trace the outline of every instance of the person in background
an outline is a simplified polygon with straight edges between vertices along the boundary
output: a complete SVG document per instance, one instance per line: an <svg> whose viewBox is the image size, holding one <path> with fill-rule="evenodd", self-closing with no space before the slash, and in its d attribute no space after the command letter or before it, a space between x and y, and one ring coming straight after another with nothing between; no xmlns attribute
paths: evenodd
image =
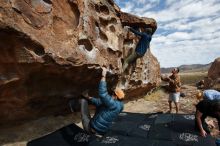
<svg viewBox="0 0 220 146"><path fill-rule="evenodd" d="M84 130L90 133L103 135L107 132L112 124L112 123L123 109L123 104L122 100L123 100L125 95L123 91L119 88L115 89L112 95L109 94L107 90L107 86L106 79L107 70L104 66L102 69L102 75L101 80L99 84L99 91L98 89L99 94L99 98L92 97L88 95L88 92L83 92L82 96L83 96L82 100L81 101L81 113L82 123ZM90 101L94 106L95 104L96 108L95 115L91 118L88 106L88 101Z"/></svg>
<svg viewBox="0 0 220 146"><path fill-rule="evenodd" d="M161 76L161 80L169 83L168 87L169 95L168 104L169 102L169 109L168 113L171 113L172 111L172 102L174 102L176 109L176 113L180 112L179 111L179 102L180 94L181 86L180 77L178 73L179 73L179 68L174 68L172 71L172 75L168 77L165 77Z"/></svg>
<svg viewBox="0 0 220 146"><path fill-rule="evenodd" d="M197 83L196 84L197 89L204 89L205 82L206 81L202 80Z"/></svg>
<svg viewBox="0 0 220 146"><path fill-rule="evenodd" d="M208 89L210 90L198 91L198 92L196 96L198 100L204 100L202 99L207 100L220 100L220 92L212 89Z"/></svg>

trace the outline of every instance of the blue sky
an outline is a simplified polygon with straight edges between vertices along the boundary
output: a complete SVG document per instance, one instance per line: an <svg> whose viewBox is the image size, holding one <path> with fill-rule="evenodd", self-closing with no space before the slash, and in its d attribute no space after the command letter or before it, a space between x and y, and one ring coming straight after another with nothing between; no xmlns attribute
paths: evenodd
<svg viewBox="0 0 220 146"><path fill-rule="evenodd" d="M220 0L114 0L118 4L122 11L134 14L139 16L144 17L154 18L157 22L158 28L152 39L151 44L151 51L157 58L160 63L161 67L170 67L179 66L185 64L206 64L212 62L215 58L220 57Z"/></svg>

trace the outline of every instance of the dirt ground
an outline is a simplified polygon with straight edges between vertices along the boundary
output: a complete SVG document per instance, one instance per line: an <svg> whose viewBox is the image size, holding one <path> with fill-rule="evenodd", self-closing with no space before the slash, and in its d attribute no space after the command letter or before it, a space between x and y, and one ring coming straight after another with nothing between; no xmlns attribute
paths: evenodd
<svg viewBox="0 0 220 146"><path fill-rule="evenodd" d="M72 123L73 122L80 126L81 126L80 119L80 113L76 113L65 116L49 117L45 117L25 124L14 127L9 128L0 130L0 146L25 146L27 142L31 140L42 136L52 132L64 126ZM163 91L164 90L159 89L149 95L146 95L145 97L132 101L125 103L124 110L125 112L144 113L164 112L164 113L168 111L168 104L167 102L168 94ZM196 88L192 86L183 86L182 88L182 92L186 95L185 97L181 97L180 102L180 113L185 113L194 114L195 110L196 99L195 98ZM174 104L173 106L173 113L175 113ZM213 132L215 134L216 131L214 129ZM217 124L216 120L214 124Z"/></svg>
<svg viewBox="0 0 220 146"><path fill-rule="evenodd" d="M162 112L164 113L168 111L169 110L168 103L168 93L165 93L163 90L159 89L151 94L144 97L140 99L126 103L125 106L124 111L130 112L145 113ZM187 96L183 98L180 98L180 109L179 113L194 113L195 109L196 100L194 96L196 93L196 88L192 86L183 86L182 88L182 92ZM173 103L173 108L172 113L175 113L175 108Z"/></svg>

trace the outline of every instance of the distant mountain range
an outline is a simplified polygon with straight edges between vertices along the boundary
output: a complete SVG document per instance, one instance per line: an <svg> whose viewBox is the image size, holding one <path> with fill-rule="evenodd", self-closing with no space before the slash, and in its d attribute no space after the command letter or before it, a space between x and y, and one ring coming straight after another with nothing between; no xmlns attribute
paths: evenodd
<svg viewBox="0 0 220 146"><path fill-rule="evenodd" d="M197 64L187 65L183 65L179 66L180 71L183 72L197 72L204 71L208 71L212 63L212 62L208 64ZM161 68L161 73L170 73L171 71L174 67L171 67L167 68Z"/></svg>

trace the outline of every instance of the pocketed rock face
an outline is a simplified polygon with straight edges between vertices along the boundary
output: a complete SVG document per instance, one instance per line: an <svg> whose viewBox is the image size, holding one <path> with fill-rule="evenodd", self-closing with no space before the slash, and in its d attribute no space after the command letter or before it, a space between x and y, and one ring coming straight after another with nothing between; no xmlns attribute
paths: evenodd
<svg viewBox="0 0 220 146"><path fill-rule="evenodd" d="M220 58L217 58L212 64L208 72L208 77L209 78L205 79L205 86L208 90L208 88L212 88L216 89L220 91Z"/></svg>
<svg viewBox="0 0 220 146"><path fill-rule="evenodd" d="M0 0L0 7L0 73L0 124L4 125L21 121L49 115L66 114L69 110L67 105L69 98L78 98L82 91L86 89L90 89L92 95L97 95L97 89L100 78L101 71L100 66L105 65L111 68L114 74L107 79L110 85L116 84L121 72L122 65L121 60L128 55L137 43L138 38L130 32L125 31L123 25L138 26L146 25L156 30L156 24L155 20L146 18L141 18L121 12L112 0ZM159 81L159 65L157 59L148 51L145 56L137 61L135 70L131 68L126 74L125 89L127 97L134 98L142 95L158 85Z"/></svg>

